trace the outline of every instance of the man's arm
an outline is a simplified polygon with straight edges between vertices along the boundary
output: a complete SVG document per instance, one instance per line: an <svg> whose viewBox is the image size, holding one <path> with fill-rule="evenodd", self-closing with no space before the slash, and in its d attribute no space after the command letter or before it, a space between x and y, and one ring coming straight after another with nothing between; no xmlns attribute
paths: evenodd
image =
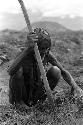
<svg viewBox="0 0 83 125"><path fill-rule="evenodd" d="M77 95L78 93L80 97L82 95L83 97L83 90L78 86L69 72L65 69L64 68L57 60L51 52L50 51L47 55L47 61L53 65L53 66L57 66L61 71L62 76L65 81L72 87L73 87L73 89L77 91Z"/></svg>
<svg viewBox="0 0 83 125"><path fill-rule="evenodd" d="M64 80L71 86L72 86L72 82L71 84L72 80L71 82L71 77L70 73L66 70L64 68L57 60L51 52L49 52L49 54L47 56L48 63L49 61L53 66L57 66L61 71L61 74Z"/></svg>

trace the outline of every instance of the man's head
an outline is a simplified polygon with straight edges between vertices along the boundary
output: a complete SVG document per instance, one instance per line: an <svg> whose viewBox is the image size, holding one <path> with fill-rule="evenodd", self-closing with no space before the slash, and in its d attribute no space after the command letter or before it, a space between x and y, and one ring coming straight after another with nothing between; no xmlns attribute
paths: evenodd
<svg viewBox="0 0 83 125"><path fill-rule="evenodd" d="M50 51L51 43L51 39L49 33L47 31L40 28L36 28L35 30L34 28L34 31L37 35L38 36L38 40L37 44L41 55L44 55L49 49Z"/></svg>

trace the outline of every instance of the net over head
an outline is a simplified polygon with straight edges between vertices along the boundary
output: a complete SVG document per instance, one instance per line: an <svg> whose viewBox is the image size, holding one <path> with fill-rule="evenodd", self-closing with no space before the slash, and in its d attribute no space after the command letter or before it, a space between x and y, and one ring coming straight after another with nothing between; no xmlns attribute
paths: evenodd
<svg viewBox="0 0 83 125"><path fill-rule="evenodd" d="M50 51L51 45L51 39L49 33L45 30L41 28L37 28L35 29L34 30L34 31L37 35L38 36L38 40L37 44L40 52L42 54L46 53L49 49Z"/></svg>

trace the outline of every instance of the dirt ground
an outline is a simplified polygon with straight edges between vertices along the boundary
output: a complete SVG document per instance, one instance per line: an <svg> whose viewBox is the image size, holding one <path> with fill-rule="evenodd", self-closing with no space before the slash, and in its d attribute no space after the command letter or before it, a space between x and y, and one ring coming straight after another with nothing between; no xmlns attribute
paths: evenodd
<svg viewBox="0 0 83 125"><path fill-rule="evenodd" d="M0 67L0 125L83 125L83 104L81 100L76 99L72 96L70 92L70 88L63 80L63 79L60 80L58 85L56 89L61 90L62 90L59 96L58 100L56 100L54 110L53 108L50 104L48 100L48 99L42 104L38 104L34 107L26 109L21 107L18 107L17 109L13 106L9 104L8 98L9 80L9 76L7 72L7 67L12 63L11 62L9 64L9 62ZM60 38L62 40L56 40L56 43L55 40L56 37L53 38L52 45L53 43L52 51L55 56L60 63L69 71L75 80L78 85L83 89L83 55L81 52L82 49L83 51L83 48L81 49L79 44L76 43L71 41L71 39L65 37L65 39L62 39L61 35ZM9 49L9 46L11 42L11 39L9 44L9 39L10 37L8 37L8 41L6 37L7 44L8 46L3 49L3 46L1 50L8 52L8 57L12 57L15 55L16 55L16 49L14 50ZM13 37L15 37L16 33L15 34ZM16 40L19 41L15 43L17 43L20 41ZM11 36L11 34L9 35ZM12 48L14 48L13 46ZM11 59L13 58L9 58ZM14 40L13 41L14 43ZM9 51L10 50L12 51Z"/></svg>
<svg viewBox="0 0 83 125"><path fill-rule="evenodd" d="M6 70L8 66L8 64L6 64L0 68L0 125L83 125L83 115L82 104L79 105L80 102L73 101L74 99L73 97L72 99L70 93L64 89L64 91L60 96L60 100L61 98L62 102L58 101L56 102L55 109L52 109L52 107L47 100L42 104L37 104L36 107L34 107L26 109L20 108L16 109L15 107L10 105L8 101L8 88L9 90L8 84L9 80L9 76ZM81 82L83 73L81 73L80 78L81 78L80 82ZM77 78L76 76L77 80L79 80L78 77ZM74 71L73 69L73 71L72 74ZM65 87L65 84L64 85Z"/></svg>

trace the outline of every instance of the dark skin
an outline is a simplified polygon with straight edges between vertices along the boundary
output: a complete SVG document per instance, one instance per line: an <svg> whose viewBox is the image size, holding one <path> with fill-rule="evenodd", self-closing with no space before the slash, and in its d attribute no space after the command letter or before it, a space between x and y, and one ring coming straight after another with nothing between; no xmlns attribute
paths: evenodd
<svg viewBox="0 0 83 125"><path fill-rule="evenodd" d="M39 98L42 97L43 101L45 100L46 96L44 93L45 93L45 91L42 80L41 81L41 76L40 72L35 56L33 48L31 47L30 51L30 53L24 57L18 71L12 76L10 77L9 88L10 88L9 95L9 99L10 103L15 104L13 103L18 104L23 104L30 105L28 104L32 105L32 103L36 104L38 100L42 100ZM43 48L43 51L40 51L41 56L43 61L43 65L44 65L49 62L50 63L54 66L56 66L60 69L61 73L61 74L63 78L71 87L72 92L76 91L76 92L79 96L82 95L83 95L83 92L75 82L70 73L66 70L64 68L57 60L54 56L50 51L48 51L46 52ZM56 85L54 82L53 88L51 88L53 90L55 88L58 82L56 82ZM51 87L50 82L51 81L47 81L49 82L49 86ZM32 44L31 46L33 45L33 43L30 44ZM32 38L34 37L32 36L31 36ZM35 40L30 40L33 41ZM42 96L43 95L45 96Z"/></svg>

